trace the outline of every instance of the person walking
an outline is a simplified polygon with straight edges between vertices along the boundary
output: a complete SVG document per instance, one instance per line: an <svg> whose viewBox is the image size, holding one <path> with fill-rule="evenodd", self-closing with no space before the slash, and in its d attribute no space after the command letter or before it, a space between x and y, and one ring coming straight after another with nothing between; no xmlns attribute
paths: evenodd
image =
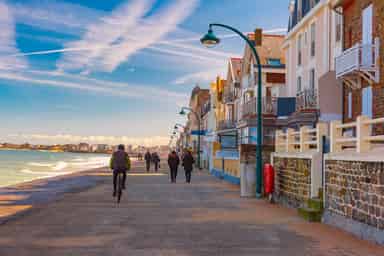
<svg viewBox="0 0 384 256"><path fill-rule="evenodd" d="M154 164L155 172L159 172L158 171L160 160L160 158L158 154L156 153L158 152L154 152L152 156L152 160Z"/></svg>
<svg viewBox="0 0 384 256"><path fill-rule="evenodd" d="M168 164L170 169L171 183L176 183L176 179L178 170L178 167L180 163L180 160L176 152L174 151L172 151L168 156Z"/></svg>
<svg viewBox="0 0 384 256"><path fill-rule="evenodd" d="M183 166L185 171L186 183L190 183L191 181L191 174L193 170L194 159L190 151L188 150L186 150L183 156L182 163Z"/></svg>
<svg viewBox="0 0 384 256"><path fill-rule="evenodd" d="M149 151L147 151L144 157L146 164L146 170L148 173L150 169L151 159L152 159L151 154Z"/></svg>
<svg viewBox="0 0 384 256"><path fill-rule="evenodd" d="M123 189L127 188L126 187L126 183L127 171L129 171L131 167L131 164L129 156L125 151L124 145L118 145L118 150L113 153L111 158L110 161L110 167L113 171L113 194L114 198L116 195L117 181L117 177L119 173L123 172Z"/></svg>

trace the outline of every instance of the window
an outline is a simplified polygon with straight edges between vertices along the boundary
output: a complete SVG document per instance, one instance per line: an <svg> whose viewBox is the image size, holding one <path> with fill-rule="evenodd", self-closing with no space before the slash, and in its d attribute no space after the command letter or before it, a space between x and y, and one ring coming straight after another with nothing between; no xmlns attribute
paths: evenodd
<svg viewBox="0 0 384 256"><path fill-rule="evenodd" d="M310 80L309 83L311 91L315 91L315 69L311 69L310 72L310 77L309 75Z"/></svg>
<svg viewBox="0 0 384 256"><path fill-rule="evenodd" d="M267 64L271 66L278 66L278 67L282 65L281 60L279 59L272 58L268 58L267 60Z"/></svg>
<svg viewBox="0 0 384 256"><path fill-rule="evenodd" d="M302 79L300 75L297 79L297 93L299 94L302 90Z"/></svg>
<svg viewBox="0 0 384 256"><path fill-rule="evenodd" d="M373 101L372 94L372 87L370 86L363 88L362 93L362 115L364 115L371 118L373 117L372 108L372 99Z"/></svg>
<svg viewBox="0 0 384 256"><path fill-rule="evenodd" d="M343 16L340 14L335 12L335 40L336 42L340 42L342 37L342 22ZM340 11L339 9L338 11Z"/></svg>
<svg viewBox="0 0 384 256"><path fill-rule="evenodd" d="M310 53L311 57L314 57L315 56L315 52L316 44L315 45L316 37L316 23L312 23L310 29L311 38Z"/></svg>
<svg viewBox="0 0 384 256"><path fill-rule="evenodd" d="M301 66L302 62L302 35L299 35L297 43L298 58L297 63L298 61L298 66Z"/></svg>
<svg viewBox="0 0 384 256"><path fill-rule="evenodd" d="M352 92L349 92L348 95L348 118L352 118Z"/></svg>

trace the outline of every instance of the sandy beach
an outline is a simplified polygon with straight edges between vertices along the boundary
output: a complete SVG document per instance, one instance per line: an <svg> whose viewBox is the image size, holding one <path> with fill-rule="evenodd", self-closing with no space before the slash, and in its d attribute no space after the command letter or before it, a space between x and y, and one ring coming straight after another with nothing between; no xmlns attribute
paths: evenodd
<svg viewBox="0 0 384 256"><path fill-rule="evenodd" d="M26 213L34 209L39 208L53 201L58 200L66 193L85 190L96 185L103 180L102 176L109 175L109 170L106 168L97 168L49 178L43 178L10 186L0 188L0 225L8 221Z"/></svg>

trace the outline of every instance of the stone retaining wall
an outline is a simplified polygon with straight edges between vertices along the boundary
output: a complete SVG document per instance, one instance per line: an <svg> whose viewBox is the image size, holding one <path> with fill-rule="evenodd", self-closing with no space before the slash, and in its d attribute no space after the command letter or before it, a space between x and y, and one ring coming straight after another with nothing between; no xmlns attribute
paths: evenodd
<svg viewBox="0 0 384 256"><path fill-rule="evenodd" d="M382 237L384 242L384 162L345 161L341 160L325 160L325 210L334 215L342 216L346 219L365 224L383 232ZM360 231L348 230L357 234Z"/></svg>
<svg viewBox="0 0 384 256"><path fill-rule="evenodd" d="M285 157L281 157L273 156L273 164L275 171L275 191L276 197L280 203L293 207L299 207L303 205L310 198L311 192L311 159L291 158Z"/></svg>

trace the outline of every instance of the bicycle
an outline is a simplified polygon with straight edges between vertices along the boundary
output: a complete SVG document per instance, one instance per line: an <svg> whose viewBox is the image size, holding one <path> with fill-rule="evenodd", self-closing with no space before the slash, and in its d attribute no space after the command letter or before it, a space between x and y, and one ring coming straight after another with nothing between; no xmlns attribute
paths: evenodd
<svg viewBox="0 0 384 256"><path fill-rule="evenodd" d="M121 200L122 193L124 185L123 183L124 181L123 175L125 174L123 172L119 172L117 178L117 203L119 204Z"/></svg>

